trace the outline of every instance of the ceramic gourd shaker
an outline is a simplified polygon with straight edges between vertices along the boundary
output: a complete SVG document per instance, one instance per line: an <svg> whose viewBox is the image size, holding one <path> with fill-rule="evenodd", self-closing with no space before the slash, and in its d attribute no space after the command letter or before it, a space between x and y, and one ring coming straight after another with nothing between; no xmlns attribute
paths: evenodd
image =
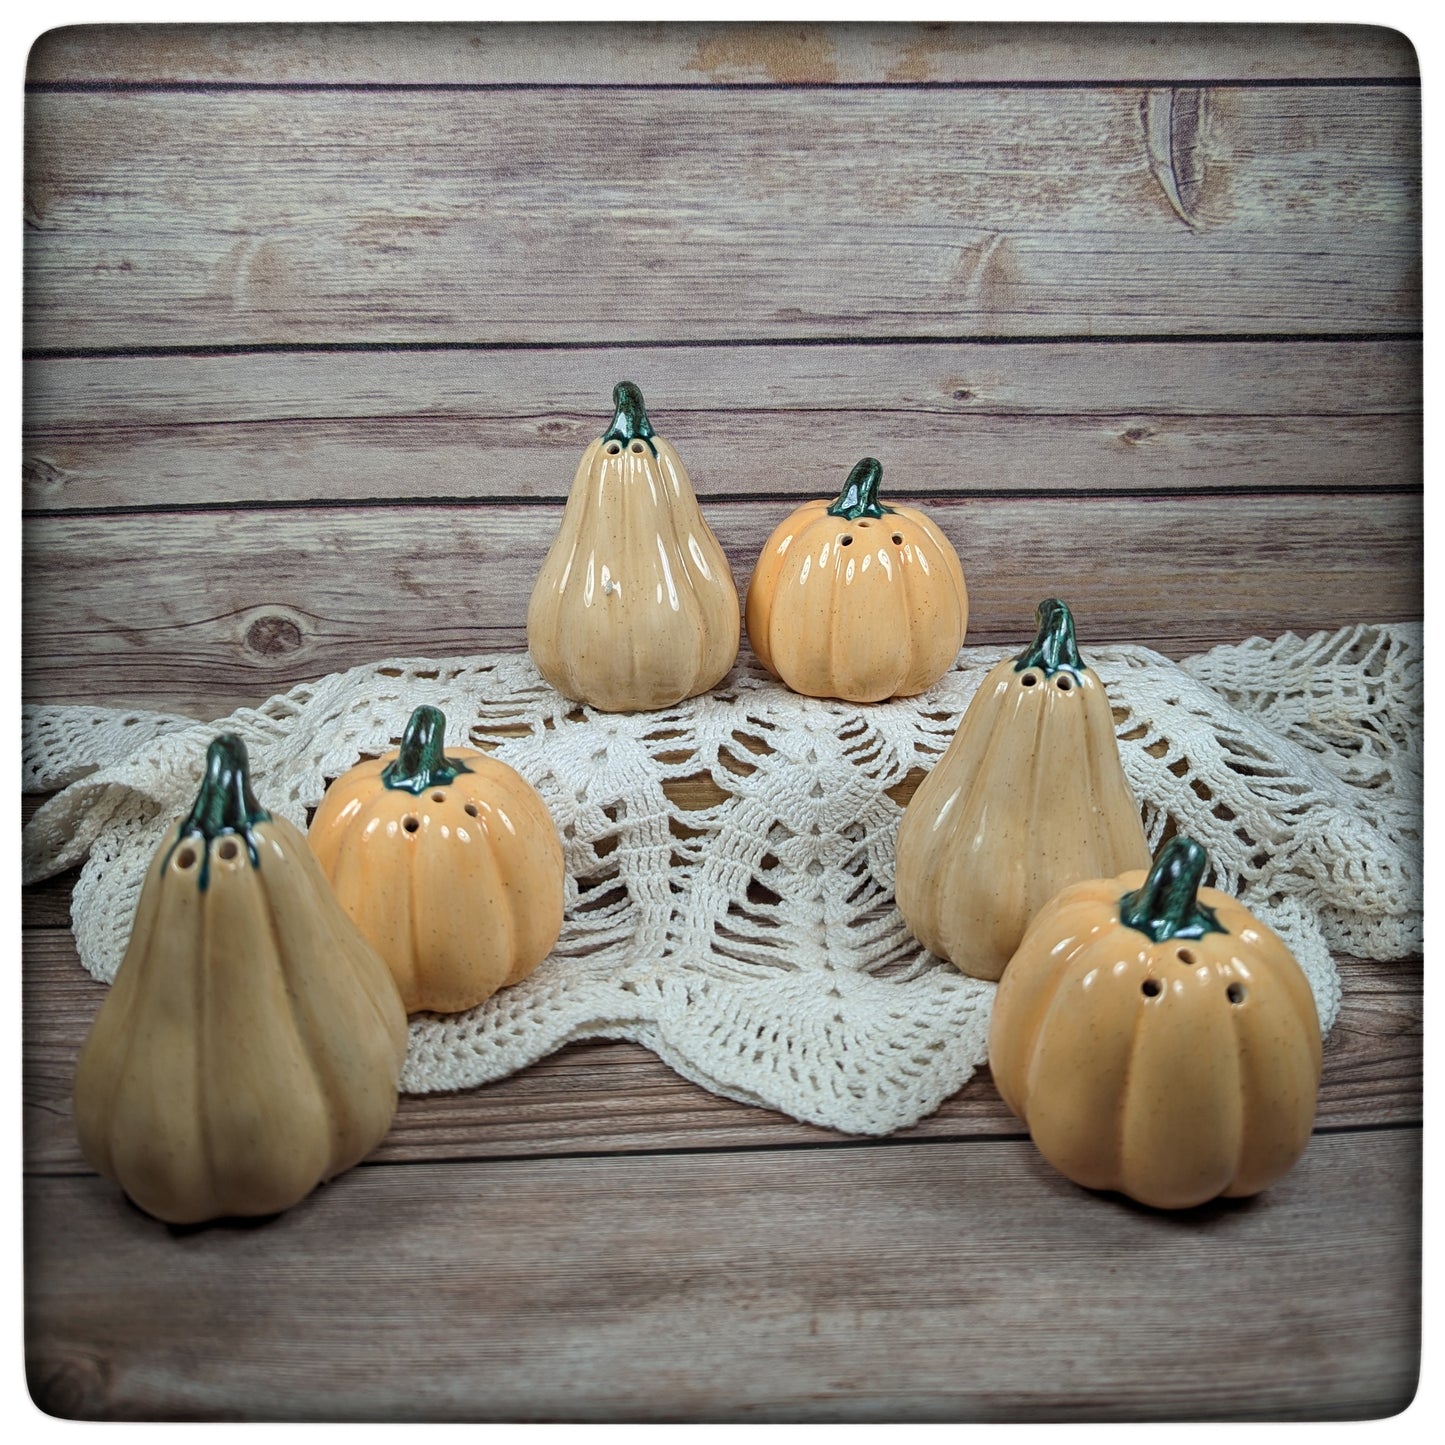
<svg viewBox="0 0 1445 1445"><path fill-rule="evenodd" d="M563 922L565 873L561 839L541 797L513 768L481 751L464 747L444 748L445 717L438 708L426 704L414 709L397 750L356 765L332 783L312 819L308 838L340 904L390 967L407 1011L460 1012L530 974L555 944Z"/></svg>
<svg viewBox="0 0 1445 1445"><path fill-rule="evenodd" d="M963 571L955 550L935 524L916 508L886 506L878 499L883 467L869 456L855 464L838 499L805 502L777 527L762 550L747 592L746 625L749 641L760 662L796 693L864 703L917 694L931 686L954 661L967 630L968 600Z"/></svg>
<svg viewBox="0 0 1445 1445"><path fill-rule="evenodd" d="M251 791L245 746L235 735L222 735L209 746L206 773L192 811L168 833L145 877L127 950L78 1058L74 1102L80 1146L86 1160L152 1216L184 1225L230 1215L266 1215L285 1209L371 1152L391 1126L407 1041L406 1012L386 966L339 907L302 833L285 819L265 812Z"/></svg>
<svg viewBox="0 0 1445 1445"><path fill-rule="evenodd" d="M952 742L906 807L897 835L895 891L898 908L912 932L928 949L974 977L998 980L1035 912L1066 884L1148 865L1149 855L1139 810L1120 764L1110 704L1099 676L1080 658L1070 608L1060 599L1046 599L1036 609L1037 635L1028 648L990 670L964 713Z"/></svg>
<svg viewBox="0 0 1445 1445"><path fill-rule="evenodd" d="M1064 890L1038 913L999 983L990 1026L989 1062L999 1091L1052 1165L1085 1188L1117 1190L1156 1208L1185 1208L1214 1198L1255 1194L1282 1176L1301 1155L1311 1135L1321 1067L1321 1032L1309 983L1281 939L1230 895L1199 885L1209 860L1196 841L1177 835L1163 846L1150 869L1082 882Z"/></svg>
<svg viewBox="0 0 1445 1445"><path fill-rule="evenodd" d="M607 712L655 710L708 690L723 678L737 659L741 626L739 600L726 556L703 517L677 450L651 427L639 388L624 380L614 390L615 415L609 428L586 449L576 472L560 527L534 585L527 616L528 647L541 675L563 695Z"/></svg>

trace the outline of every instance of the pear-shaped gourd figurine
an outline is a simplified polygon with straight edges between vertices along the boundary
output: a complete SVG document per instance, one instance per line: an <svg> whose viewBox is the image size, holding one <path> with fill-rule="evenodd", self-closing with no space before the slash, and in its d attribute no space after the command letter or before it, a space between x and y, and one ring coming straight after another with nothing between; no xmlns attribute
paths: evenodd
<svg viewBox="0 0 1445 1445"><path fill-rule="evenodd" d="M565 696L609 712L655 710L706 691L724 677L737 658L741 627L739 600L726 556L704 519L677 451L652 429L639 388L625 380L614 388L615 417L607 431L587 448L578 466L560 527L534 585L527 616L527 645L542 676Z"/></svg>
<svg viewBox="0 0 1445 1445"><path fill-rule="evenodd" d="M230 1215L268 1215L286 1208L369 1153L389 1129L397 1104L397 1084L407 1045L406 1015L388 968L342 912L301 832L259 806L249 783L245 745L233 734L213 741L195 806L164 839L145 877L127 951L77 1060L74 1106L80 1145L86 1160L152 1216L184 1225Z"/></svg>
<svg viewBox="0 0 1445 1445"><path fill-rule="evenodd" d="M1065 885L1148 865L1149 855L1139 810L1120 764L1109 699L1096 673L1079 656L1070 609L1062 600L1047 599L1037 609L1038 634L1031 645L992 668L971 700L949 747L909 803L899 826L896 849L895 897L911 932L931 951L974 977L998 980L1035 912Z"/></svg>
<svg viewBox="0 0 1445 1445"><path fill-rule="evenodd" d="M1200 885L1208 861L1203 847L1181 834L1164 844L1150 869L1080 882L1060 892L1037 914L999 983L990 1024L989 1063L1001 1097L1027 1125L1038 1148L1065 1176L1088 1188L1117 1190L1156 1208L1186 1208L1217 1197L1257 1194L1290 1169L1310 1140L1321 1068L1321 1034L1309 982L1281 939L1232 896Z"/></svg>

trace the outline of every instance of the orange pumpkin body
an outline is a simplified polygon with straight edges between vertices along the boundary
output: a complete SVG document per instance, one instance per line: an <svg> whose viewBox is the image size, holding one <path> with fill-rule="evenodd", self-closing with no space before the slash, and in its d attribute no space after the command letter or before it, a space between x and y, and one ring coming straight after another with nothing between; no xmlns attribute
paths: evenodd
<svg viewBox="0 0 1445 1445"><path fill-rule="evenodd" d="M359 764L331 784L311 823L308 837L341 905L388 964L408 1011L463 1012L531 973L555 944L563 920L565 873L561 840L541 797L512 767L470 747L441 751L442 716L435 709L418 708L399 750ZM424 728L433 762L418 768L414 760L403 770L414 786L388 785L387 776ZM433 766L439 756L449 767Z"/></svg>
<svg viewBox="0 0 1445 1445"><path fill-rule="evenodd" d="M759 661L794 692L866 703L921 693L938 680L955 659L967 631L968 601L962 566L949 540L923 512L909 507L885 508L875 499L882 468L870 457L856 465L838 501L813 500L796 509L771 535L758 560L747 593L745 620L750 644Z"/></svg>
<svg viewBox="0 0 1445 1445"><path fill-rule="evenodd" d="M1309 983L1281 939L1237 901L1217 889L1197 887L1208 859L1193 840L1177 836L1162 848L1152 868L1068 886L1036 915L998 985L990 1027L990 1067L1003 1100L1026 1123L1037 1147L1060 1172L1084 1187L1119 1191L1145 1204L1165 1208L1190 1207L1219 1196L1254 1195L1282 1176L1301 1155L1310 1137L1321 1068L1321 1034Z"/></svg>

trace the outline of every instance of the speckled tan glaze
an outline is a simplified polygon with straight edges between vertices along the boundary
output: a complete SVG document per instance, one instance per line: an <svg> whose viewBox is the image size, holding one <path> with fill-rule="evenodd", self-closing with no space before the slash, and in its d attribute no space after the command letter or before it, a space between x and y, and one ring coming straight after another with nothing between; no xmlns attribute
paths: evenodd
<svg viewBox="0 0 1445 1445"><path fill-rule="evenodd" d="M146 875L126 954L78 1058L74 1104L79 1143L86 1160L147 1212L169 1223L189 1224L229 1215L266 1215L285 1209L368 1154L388 1131L397 1105L397 1082L407 1045L406 1014L387 968L338 905L302 833L276 816L253 825L254 866L245 839L230 832L209 840L167 838Z"/></svg>
<svg viewBox="0 0 1445 1445"><path fill-rule="evenodd" d="M1199 900L1214 910L1225 931L1159 942L1120 921L1120 898L1144 883L1143 870L1073 885L1048 904L1033 921L998 986L989 1035L990 1067L1002 1098L1027 1125L1042 1155L1067 1177L1088 1188L1116 1190L1148 1205L1171 1209L1262 1191L1293 1166L1310 1138L1321 1069L1321 1033L1308 981L1279 937L1234 899L1213 888L1198 889Z"/></svg>
<svg viewBox="0 0 1445 1445"><path fill-rule="evenodd" d="M534 585L526 618L529 652L544 678L563 695L608 712L656 710L708 690L724 677L737 659L741 629L740 602L725 553L701 514L695 493L676 450L664 437L604 438L590 443L577 469L560 527Z"/></svg>
<svg viewBox="0 0 1445 1445"><path fill-rule="evenodd" d="M426 1010L448 1014L468 1009L531 973L555 944L563 922L565 873L561 838L540 796L512 767L479 751L454 746L445 757L467 764L452 782L428 786L419 794L385 787L380 776L398 752L360 763L332 783L312 819L308 838L340 904L390 967L408 1013Z"/></svg>
<svg viewBox="0 0 1445 1445"><path fill-rule="evenodd" d="M921 510L902 506L852 520L829 514L830 500L803 503L777 527L762 550L746 595L746 626L750 645L761 663L796 693L865 703L919 694L938 680L956 658L967 628L968 600L962 565L949 540Z"/></svg>
<svg viewBox="0 0 1445 1445"><path fill-rule="evenodd" d="M950 745L907 806L896 837L896 902L911 931L929 950L974 977L998 980L1037 910L1067 884L1148 865L1149 855L1139 809L1120 765L1109 701L1104 686L1090 667L1048 673L1041 665L1018 670L1010 658L990 670L969 704Z"/></svg>

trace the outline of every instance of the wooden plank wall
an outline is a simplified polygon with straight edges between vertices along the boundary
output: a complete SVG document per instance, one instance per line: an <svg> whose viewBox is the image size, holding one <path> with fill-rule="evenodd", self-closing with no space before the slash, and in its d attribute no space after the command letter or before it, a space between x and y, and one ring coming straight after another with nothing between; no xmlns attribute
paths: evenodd
<svg viewBox="0 0 1445 1445"><path fill-rule="evenodd" d="M1141 640L1178 656L1222 640L1422 615L1419 71L1407 40L1372 27L406 26L83 27L51 32L30 55L27 111L23 686L30 700L153 705L210 717L337 668L389 654L438 655L524 647L524 606L583 445L606 425L612 383L630 376L683 456L742 589L764 538L794 500L833 491L860 455L880 456L890 494L929 506L963 557L973 603L970 642L1018 641L1040 596L1068 596L1088 641Z"/></svg>

